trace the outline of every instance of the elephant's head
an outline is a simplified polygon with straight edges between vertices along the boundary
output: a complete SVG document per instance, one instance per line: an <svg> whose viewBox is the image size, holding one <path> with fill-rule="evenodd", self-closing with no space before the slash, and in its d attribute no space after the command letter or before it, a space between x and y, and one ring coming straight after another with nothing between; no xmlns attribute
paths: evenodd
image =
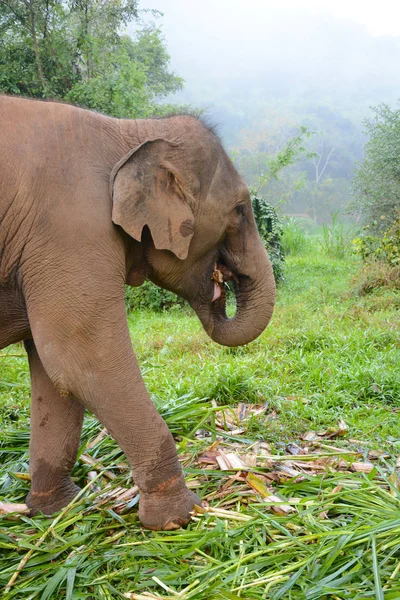
<svg viewBox="0 0 400 600"><path fill-rule="evenodd" d="M245 345L262 333L271 318L275 297L275 285L271 264L257 231L248 189L224 151L216 135L194 117L180 116L158 121L160 137L153 136L127 154L114 168L111 179L113 202L112 220L137 241L136 254L141 261L133 260L128 283L139 284L145 276L161 287L171 290L187 300L196 312L209 336L218 343L229 346ZM224 281L232 280L236 296L236 313L231 319L226 316Z"/></svg>

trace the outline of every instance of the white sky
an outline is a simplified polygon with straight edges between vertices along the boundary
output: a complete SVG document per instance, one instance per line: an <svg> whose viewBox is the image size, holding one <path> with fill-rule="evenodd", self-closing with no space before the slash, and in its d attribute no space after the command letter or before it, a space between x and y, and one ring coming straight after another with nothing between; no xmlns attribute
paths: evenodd
<svg viewBox="0 0 400 600"><path fill-rule="evenodd" d="M289 11L295 11L318 13L325 12L339 18L352 20L366 27L369 32L374 35L387 35L400 36L400 0L214 0L210 2L206 0L140 0L140 8L153 8L158 9L168 15L183 13L187 15L191 12L198 13L199 7L203 7L205 15L211 22L214 13L221 15L225 13L232 18L266 16L269 10Z"/></svg>
<svg viewBox="0 0 400 600"><path fill-rule="evenodd" d="M349 19L363 25L374 35L392 35L396 36L400 35L400 0L282 0L279 2L272 0L265 0L261 3L266 6L285 8L292 8L310 10L314 12L327 12L339 18ZM247 4L251 5L254 0L247 0Z"/></svg>
<svg viewBox="0 0 400 600"><path fill-rule="evenodd" d="M144 21L152 21L161 27L166 39L172 69L184 78L188 90L195 81L198 88L202 80L229 78L237 81L248 76L256 77L274 71L277 76L281 70L293 70L303 77L305 68L317 60L318 64L332 64L332 72L338 72L338 62L349 60L340 67L341 74L356 68L360 71L368 71L370 58L368 52L372 47L373 69L379 62L379 42L377 36L392 36L396 54L400 53L400 0L139 0L139 7L145 9L156 9L164 13L160 19L144 14ZM384 78L386 57L383 50L380 79ZM390 65L397 60L394 55Z"/></svg>

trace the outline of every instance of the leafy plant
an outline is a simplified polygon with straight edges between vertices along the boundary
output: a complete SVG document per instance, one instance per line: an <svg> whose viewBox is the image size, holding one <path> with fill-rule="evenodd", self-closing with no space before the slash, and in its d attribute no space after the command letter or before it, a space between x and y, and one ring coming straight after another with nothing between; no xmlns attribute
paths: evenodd
<svg viewBox="0 0 400 600"><path fill-rule="evenodd" d="M284 257L281 238L282 234L282 224L274 207L270 204L254 190L252 190L251 195L252 207L260 236L268 252L273 268L275 279L278 282L283 279L283 271Z"/></svg>
<svg viewBox="0 0 400 600"><path fill-rule="evenodd" d="M148 309L156 312L168 309L178 309L188 305L186 301L170 291L166 290L155 285L150 281L146 281L139 287L134 287L126 286L126 304L127 310L140 309Z"/></svg>
<svg viewBox="0 0 400 600"><path fill-rule="evenodd" d="M381 290L384 292L390 290L400 290L400 265L396 266L391 266L390 264L380 261L370 261L365 263L361 271L355 281L355 287L358 295L362 296L373 293L375 291Z"/></svg>
<svg viewBox="0 0 400 600"><path fill-rule="evenodd" d="M392 266L400 265L400 215L393 224L383 233L382 237L370 234L370 231L376 227L374 223L365 227L362 235L353 240L353 245L356 253L360 255L365 262L373 260L377 260Z"/></svg>
<svg viewBox="0 0 400 600"><path fill-rule="evenodd" d="M395 222L387 229L381 237L371 234L370 232L374 225L364 227L363 234L353 240L353 247L355 251L363 260L364 266L356 283L358 292L361 295L368 294L380 288L398 290L400 289L400 215Z"/></svg>

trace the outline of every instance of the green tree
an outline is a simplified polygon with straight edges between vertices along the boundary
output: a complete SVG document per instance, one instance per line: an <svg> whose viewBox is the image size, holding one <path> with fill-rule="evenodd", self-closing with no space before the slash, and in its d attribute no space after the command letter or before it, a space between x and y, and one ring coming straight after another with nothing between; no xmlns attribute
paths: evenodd
<svg viewBox="0 0 400 600"><path fill-rule="evenodd" d="M313 156L305 147L305 142L312 134L307 127L302 126L290 134L286 134L284 143L275 143L276 139L272 138L269 143L267 139L252 141L253 146L249 149L244 147L235 150L233 156L236 165L241 173L249 183L252 190L256 196L261 195L271 204L279 206L288 202L294 193L304 185L304 174L297 171L291 172L289 168L299 163L302 159ZM283 169L286 177L281 178Z"/></svg>
<svg viewBox="0 0 400 600"><path fill-rule="evenodd" d="M122 118L144 118L158 112L157 100L182 87L182 79L167 71L169 59L159 30L146 28L138 33L134 40L128 36L123 36L112 47L105 49L100 43L92 44L90 76L84 73L64 97L69 101Z"/></svg>
<svg viewBox="0 0 400 600"><path fill-rule="evenodd" d="M144 117L155 112L159 99L181 88L184 81L169 70L169 57L160 30L153 26L139 29L133 39L122 33L123 27L138 17L137 0L0 0L0 91L36 97L57 98L73 102L120 117Z"/></svg>
<svg viewBox="0 0 400 600"><path fill-rule="evenodd" d="M365 148L365 157L358 167L353 181L354 199L352 206L360 215L373 232L380 234L387 230L389 226L395 222L400 210L400 108L394 109L385 104L381 104L373 108L375 116L365 121L365 128L369 138Z"/></svg>

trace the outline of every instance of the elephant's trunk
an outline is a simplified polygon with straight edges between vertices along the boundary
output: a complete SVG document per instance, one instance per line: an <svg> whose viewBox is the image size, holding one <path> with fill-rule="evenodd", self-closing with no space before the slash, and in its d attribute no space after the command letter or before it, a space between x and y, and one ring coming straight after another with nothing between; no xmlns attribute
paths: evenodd
<svg viewBox="0 0 400 600"><path fill-rule="evenodd" d="M262 333L271 319L275 301L275 283L271 263L258 235L255 230L243 253L243 248L236 248L227 242L226 258L222 252L222 259L236 275L234 286L236 297L236 314L230 319L226 315L224 294L218 299L212 303L211 311L212 317L210 325L206 328L211 338L218 343L227 346L237 346L249 343Z"/></svg>

